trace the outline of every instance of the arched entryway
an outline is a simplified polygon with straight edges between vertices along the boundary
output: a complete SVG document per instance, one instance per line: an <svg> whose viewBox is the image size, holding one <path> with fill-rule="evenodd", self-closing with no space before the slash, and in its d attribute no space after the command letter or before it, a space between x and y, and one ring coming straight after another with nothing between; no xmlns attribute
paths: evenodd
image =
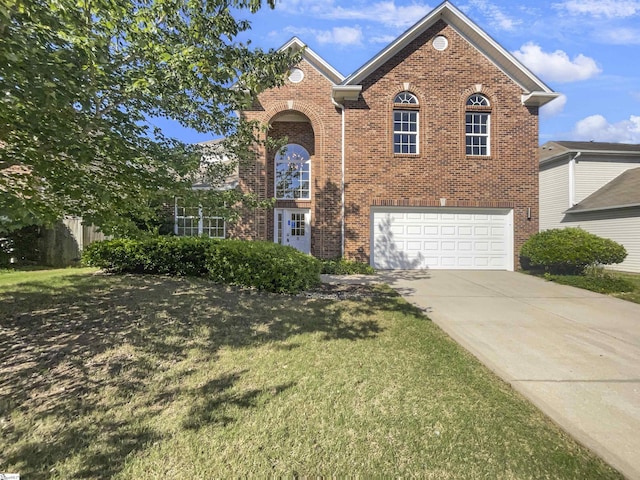
<svg viewBox="0 0 640 480"><path fill-rule="evenodd" d="M313 253L313 239L314 179L319 173L316 156L316 146L315 133L310 119L301 112L289 110L275 115L269 123L270 127L268 133L269 139L275 141L279 147L267 151L267 195L276 199L273 212L268 221L269 232L275 242L292 246L306 253Z"/></svg>

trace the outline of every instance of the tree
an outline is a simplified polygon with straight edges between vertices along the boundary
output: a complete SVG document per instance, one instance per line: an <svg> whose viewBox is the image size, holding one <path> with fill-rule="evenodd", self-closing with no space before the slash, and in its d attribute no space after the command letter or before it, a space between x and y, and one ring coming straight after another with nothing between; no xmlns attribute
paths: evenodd
<svg viewBox="0 0 640 480"><path fill-rule="evenodd" d="M152 125L153 117L168 117L198 131L226 137L230 156L242 160L251 150L259 126L239 120L233 113L251 101L257 92L282 84L286 70L299 59L291 53L254 49L236 38L251 27L248 21L235 19L244 11L255 13L263 4L261 0L0 0L0 231L35 223L51 223L65 214L80 215L111 233L131 226L130 218L144 219L154 215L151 206L158 197L187 194L192 176L199 168L200 152L166 136ZM276 0L267 0L272 9Z"/></svg>

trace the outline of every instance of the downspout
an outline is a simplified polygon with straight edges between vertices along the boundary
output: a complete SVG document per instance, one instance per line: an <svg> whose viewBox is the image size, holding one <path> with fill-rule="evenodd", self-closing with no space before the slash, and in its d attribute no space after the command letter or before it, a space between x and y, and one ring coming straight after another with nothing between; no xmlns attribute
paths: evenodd
<svg viewBox="0 0 640 480"><path fill-rule="evenodd" d="M575 156L569 161L569 208L573 207L576 204L575 199L575 170L576 160L580 157L582 152L577 152Z"/></svg>
<svg viewBox="0 0 640 480"><path fill-rule="evenodd" d="M341 110L341 258L344 258L345 248L345 109L344 105L339 103L332 97L331 100L334 105Z"/></svg>

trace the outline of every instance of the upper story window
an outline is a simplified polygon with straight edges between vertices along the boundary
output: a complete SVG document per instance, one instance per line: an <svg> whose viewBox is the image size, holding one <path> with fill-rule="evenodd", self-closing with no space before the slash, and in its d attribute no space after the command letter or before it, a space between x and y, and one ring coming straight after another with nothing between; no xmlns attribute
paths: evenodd
<svg viewBox="0 0 640 480"><path fill-rule="evenodd" d="M481 94L476 93L468 97L466 104L465 124L466 150L466 155L473 156L490 156L490 126L491 106L488 98Z"/></svg>
<svg viewBox="0 0 640 480"><path fill-rule="evenodd" d="M276 199L301 199L306 200L310 199L310 182L311 162L309 153L305 148L297 144L288 144L279 151L275 157L275 195Z"/></svg>
<svg viewBox="0 0 640 480"><path fill-rule="evenodd" d="M393 122L393 135L394 153L399 154L418 154L419 114L419 105L417 97L411 93L406 91L398 94L394 99Z"/></svg>

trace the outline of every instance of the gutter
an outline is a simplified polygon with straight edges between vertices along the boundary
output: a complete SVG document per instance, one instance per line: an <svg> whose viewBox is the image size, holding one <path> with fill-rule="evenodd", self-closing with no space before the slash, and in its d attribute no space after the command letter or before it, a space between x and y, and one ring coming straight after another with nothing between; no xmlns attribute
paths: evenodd
<svg viewBox="0 0 640 480"><path fill-rule="evenodd" d="M600 207L580 209L575 210L569 209L563 212L563 214L576 214L594 212L612 210L622 209L629 208L640 207L640 203L634 203L630 204L618 205L604 207Z"/></svg>
<svg viewBox="0 0 640 480"><path fill-rule="evenodd" d="M582 152L578 152L574 157L570 159L568 166L569 170L568 174L569 190L569 208L570 208L576 205L575 198L575 170L576 160L580 157Z"/></svg>
<svg viewBox="0 0 640 480"><path fill-rule="evenodd" d="M332 96L331 100L334 105L341 110L341 258L344 258L345 246L345 108L343 104L337 102Z"/></svg>
<svg viewBox="0 0 640 480"><path fill-rule="evenodd" d="M333 85L331 95L331 100L334 105L341 110L341 257L344 257L345 249L345 115L346 117L344 104L345 100L354 101L358 100L362 89L362 85Z"/></svg>
<svg viewBox="0 0 640 480"><path fill-rule="evenodd" d="M563 156L570 155L574 152L587 155L610 156L629 157L640 157L640 152L634 151L606 150L581 150L573 149L571 150L566 150L549 157L540 160L539 163L541 166L554 161L560 160Z"/></svg>

